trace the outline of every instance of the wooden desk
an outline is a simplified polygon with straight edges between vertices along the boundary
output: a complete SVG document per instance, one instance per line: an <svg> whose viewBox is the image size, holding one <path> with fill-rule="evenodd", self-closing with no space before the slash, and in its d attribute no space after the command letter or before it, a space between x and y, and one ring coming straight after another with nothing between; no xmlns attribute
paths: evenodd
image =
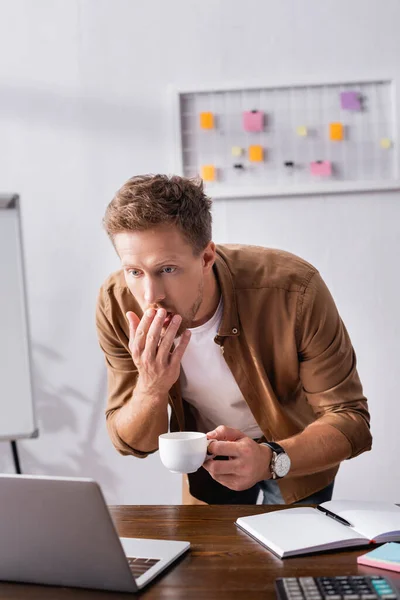
<svg viewBox="0 0 400 600"><path fill-rule="evenodd" d="M110 509L120 536L186 540L192 543L191 549L136 597L148 599L191 600L263 600L275 598L274 585L275 578L285 576L306 576L369 574L382 574L400 589L400 576L393 572L357 566L355 558L366 550L338 552L280 560L234 525L236 517L276 510L280 507L254 506L132 506L114 507ZM75 599L90 600L126 599L131 596L125 594L52 587L0 583L0 600L32 599L39 600Z"/></svg>

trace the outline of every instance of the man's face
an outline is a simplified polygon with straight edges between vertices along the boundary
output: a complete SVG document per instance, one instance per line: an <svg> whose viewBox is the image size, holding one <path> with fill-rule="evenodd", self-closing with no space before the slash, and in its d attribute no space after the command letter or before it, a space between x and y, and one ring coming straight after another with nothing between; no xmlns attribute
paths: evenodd
<svg viewBox="0 0 400 600"><path fill-rule="evenodd" d="M165 329L174 314L179 314L182 318L182 322L177 333L179 337L186 328L190 327L202 303L204 282L203 261L203 253L195 257L192 247L175 226L157 226L149 230L137 232L125 232L114 235L114 243L121 261L121 265L124 270L126 284L144 312L148 308L164 308L167 312L167 317L164 323Z"/></svg>

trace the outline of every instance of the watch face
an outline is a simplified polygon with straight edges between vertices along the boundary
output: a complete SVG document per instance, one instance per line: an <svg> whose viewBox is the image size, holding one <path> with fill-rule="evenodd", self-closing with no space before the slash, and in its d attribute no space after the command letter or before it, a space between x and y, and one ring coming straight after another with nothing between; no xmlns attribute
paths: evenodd
<svg viewBox="0 0 400 600"><path fill-rule="evenodd" d="M282 453L282 454L277 455L275 462L274 469L275 472L278 477L284 477L289 471L291 462L289 457L286 453Z"/></svg>

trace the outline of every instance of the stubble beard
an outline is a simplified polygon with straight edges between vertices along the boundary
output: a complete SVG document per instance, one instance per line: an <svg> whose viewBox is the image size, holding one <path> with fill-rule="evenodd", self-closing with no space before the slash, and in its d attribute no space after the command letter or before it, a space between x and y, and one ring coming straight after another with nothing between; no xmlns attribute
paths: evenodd
<svg viewBox="0 0 400 600"><path fill-rule="evenodd" d="M200 308L203 301L204 291L204 287L203 282L199 282L198 295L187 316L180 315L182 316L182 321L177 332L176 337L180 337L185 330L192 327L194 319Z"/></svg>

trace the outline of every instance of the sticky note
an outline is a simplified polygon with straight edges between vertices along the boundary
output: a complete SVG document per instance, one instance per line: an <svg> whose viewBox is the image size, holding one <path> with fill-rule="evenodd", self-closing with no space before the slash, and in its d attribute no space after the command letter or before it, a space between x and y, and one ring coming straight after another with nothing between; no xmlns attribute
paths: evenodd
<svg viewBox="0 0 400 600"><path fill-rule="evenodd" d="M340 93L341 107L342 109L351 110L361 110L360 96L358 92L354 91L346 91Z"/></svg>
<svg viewBox="0 0 400 600"><path fill-rule="evenodd" d="M209 112L203 112L201 113L200 114L200 127L203 129L213 129L214 127L214 117L213 113Z"/></svg>
<svg viewBox="0 0 400 600"><path fill-rule="evenodd" d="M308 131L306 126L299 126L296 128L296 132L298 136L302 136L303 137L307 136Z"/></svg>
<svg viewBox="0 0 400 600"><path fill-rule="evenodd" d="M249 160L253 162L261 162L263 159L263 147L259 145L251 145L253 146L249 146L248 153Z"/></svg>
<svg viewBox="0 0 400 600"><path fill-rule="evenodd" d="M236 156L237 157L242 155L243 149L239 146L233 146L231 150L231 152L232 156Z"/></svg>
<svg viewBox="0 0 400 600"><path fill-rule="evenodd" d="M343 140L344 136L344 129L342 124L340 123L331 123L329 127L330 137L331 141L339 141Z"/></svg>
<svg viewBox="0 0 400 600"><path fill-rule="evenodd" d="M264 113L261 111L248 111L243 113L243 127L245 131L252 132L258 132L263 130L264 124Z"/></svg>
<svg viewBox="0 0 400 600"><path fill-rule="evenodd" d="M216 170L214 165L205 165L201 167L201 176L204 181L214 181L216 178Z"/></svg>
<svg viewBox="0 0 400 600"><path fill-rule="evenodd" d="M357 557L357 563L363 565L400 572L400 544L391 542L392 543L387 543L361 556Z"/></svg>
<svg viewBox="0 0 400 600"><path fill-rule="evenodd" d="M392 145L392 141L388 138L382 138L380 141L380 146L385 149L389 149Z"/></svg>
<svg viewBox="0 0 400 600"><path fill-rule="evenodd" d="M316 162L311 162L310 166L311 174L314 176L318 176L327 177L331 176L332 172L332 166L330 161L314 161Z"/></svg>

